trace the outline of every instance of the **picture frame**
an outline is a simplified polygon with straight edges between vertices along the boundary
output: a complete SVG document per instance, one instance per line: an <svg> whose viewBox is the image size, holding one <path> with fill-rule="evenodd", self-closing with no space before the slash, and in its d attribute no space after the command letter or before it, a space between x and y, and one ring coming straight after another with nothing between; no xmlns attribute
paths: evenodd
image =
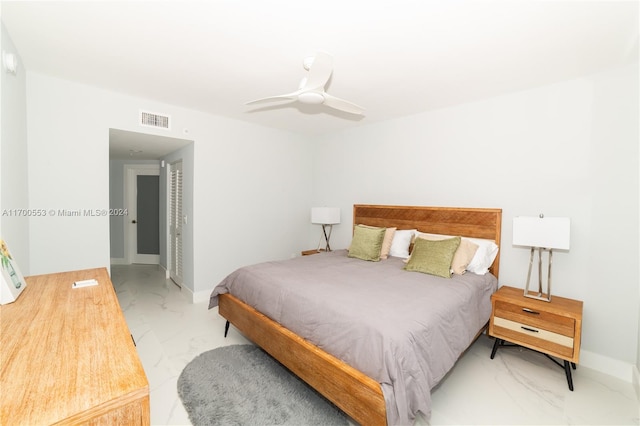
<svg viewBox="0 0 640 426"><path fill-rule="evenodd" d="M26 282L20 271L16 261L12 256L4 239L0 238L0 268L1 272L0 277L0 305L2 305L14 302L24 290L26 286Z"/></svg>

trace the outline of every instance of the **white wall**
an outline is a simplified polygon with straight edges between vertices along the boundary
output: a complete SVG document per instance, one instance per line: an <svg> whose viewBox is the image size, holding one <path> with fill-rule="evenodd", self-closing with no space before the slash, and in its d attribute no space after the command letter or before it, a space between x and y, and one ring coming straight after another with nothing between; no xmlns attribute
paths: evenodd
<svg viewBox="0 0 640 426"><path fill-rule="evenodd" d="M288 257L305 247L299 236L308 234L309 187L312 181L309 143L296 135L99 89L35 73L27 72L27 98L30 207L61 210L109 208L109 190L108 132L112 128L183 138L183 129L189 129L189 139L194 139L194 211L191 221L193 232L193 280L184 285L197 296L206 294L220 280L238 266L264 260ZM31 253L32 273L36 274L109 265L109 221L107 217L63 217L56 216L31 220ZM136 125L140 108L169 114L173 119L172 131L150 130Z"/></svg>
<svg viewBox="0 0 640 426"><path fill-rule="evenodd" d="M602 370L607 363L608 372L630 380L631 366L637 362L639 305L638 300L639 276L638 139L638 69L636 65L566 82L350 130L320 138L315 151L314 202L340 206L343 212L342 224L334 228L333 247L346 247L350 240L351 206L355 203L450 206L496 207L503 209L500 283L524 288L528 262L528 250L512 247L512 217L520 215L568 216L572 219L571 251L554 255L554 294L584 300L582 361Z"/></svg>
<svg viewBox="0 0 640 426"><path fill-rule="evenodd" d="M633 376L633 382L635 389L637 398L640 402L640 314L638 320L638 339L637 354L636 363ZM640 281L638 284L638 303L640 307ZM640 260L637 265L638 270L640 276ZM638 192L638 196L640 199L640 186L639 184ZM640 238L638 242L639 246L639 252L640 250ZM640 222L640 211L638 221ZM640 162L640 151L639 154L639 164Z"/></svg>
<svg viewBox="0 0 640 426"><path fill-rule="evenodd" d="M29 209L28 192L28 171L27 148L26 73L20 57L2 22L1 27L1 51L18 55L18 70L16 75L7 73L4 69L0 69L0 90L1 95L0 119L0 237L6 240L13 257L18 264L23 275L30 275L29 238L29 219L21 209Z"/></svg>
<svg viewBox="0 0 640 426"><path fill-rule="evenodd" d="M257 126L242 124L221 126L223 119L202 121L202 131L211 136L201 144L195 137L194 152L195 161L194 196L195 263L197 291L202 291L208 296L211 288L229 272L237 267L266 260L287 258L307 248L305 244L309 229L309 217L312 179L311 144L303 137Z"/></svg>

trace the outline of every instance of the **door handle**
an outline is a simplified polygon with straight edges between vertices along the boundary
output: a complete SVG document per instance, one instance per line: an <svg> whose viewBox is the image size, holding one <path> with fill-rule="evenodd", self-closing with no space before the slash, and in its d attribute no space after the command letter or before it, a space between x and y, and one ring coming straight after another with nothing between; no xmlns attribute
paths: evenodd
<svg viewBox="0 0 640 426"><path fill-rule="evenodd" d="M131 221L132 224L136 224L137 222L135 219Z"/></svg>

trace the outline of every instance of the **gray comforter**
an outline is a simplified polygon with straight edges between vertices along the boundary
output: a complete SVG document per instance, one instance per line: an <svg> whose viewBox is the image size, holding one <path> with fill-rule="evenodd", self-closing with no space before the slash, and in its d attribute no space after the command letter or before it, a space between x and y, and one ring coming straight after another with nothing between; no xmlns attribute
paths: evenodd
<svg viewBox="0 0 640 426"><path fill-rule="evenodd" d="M216 307L218 294L230 293L282 325L379 382L385 398L388 425L411 424L418 411L430 416L431 389L443 378L489 318L491 309L490 296L497 288L497 279L489 274L482 276L469 273L446 279L416 272L407 272L401 259L392 257L379 262L369 262L347 257L345 249L295 259L262 263L238 269L223 280L212 292L208 308Z"/></svg>

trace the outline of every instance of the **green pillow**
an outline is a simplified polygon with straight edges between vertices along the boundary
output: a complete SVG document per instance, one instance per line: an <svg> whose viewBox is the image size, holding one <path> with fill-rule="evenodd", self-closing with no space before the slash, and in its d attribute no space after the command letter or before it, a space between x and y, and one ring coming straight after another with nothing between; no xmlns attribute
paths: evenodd
<svg viewBox="0 0 640 426"><path fill-rule="evenodd" d="M356 258L369 261L379 261L381 252L382 245L386 230L386 228L379 228L360 225L356 225L354 229L354 233L351 245L349 248L348 257Z"/></svg>
<svg viewBox="0 0 640 426"><path fill-rule="evenodd" d="M447 278L451 278L451 264L455 253L461 241L460 237L434 241L421 238L416 238L411 256L404 269L408 271L416 271Z"/></svg>

